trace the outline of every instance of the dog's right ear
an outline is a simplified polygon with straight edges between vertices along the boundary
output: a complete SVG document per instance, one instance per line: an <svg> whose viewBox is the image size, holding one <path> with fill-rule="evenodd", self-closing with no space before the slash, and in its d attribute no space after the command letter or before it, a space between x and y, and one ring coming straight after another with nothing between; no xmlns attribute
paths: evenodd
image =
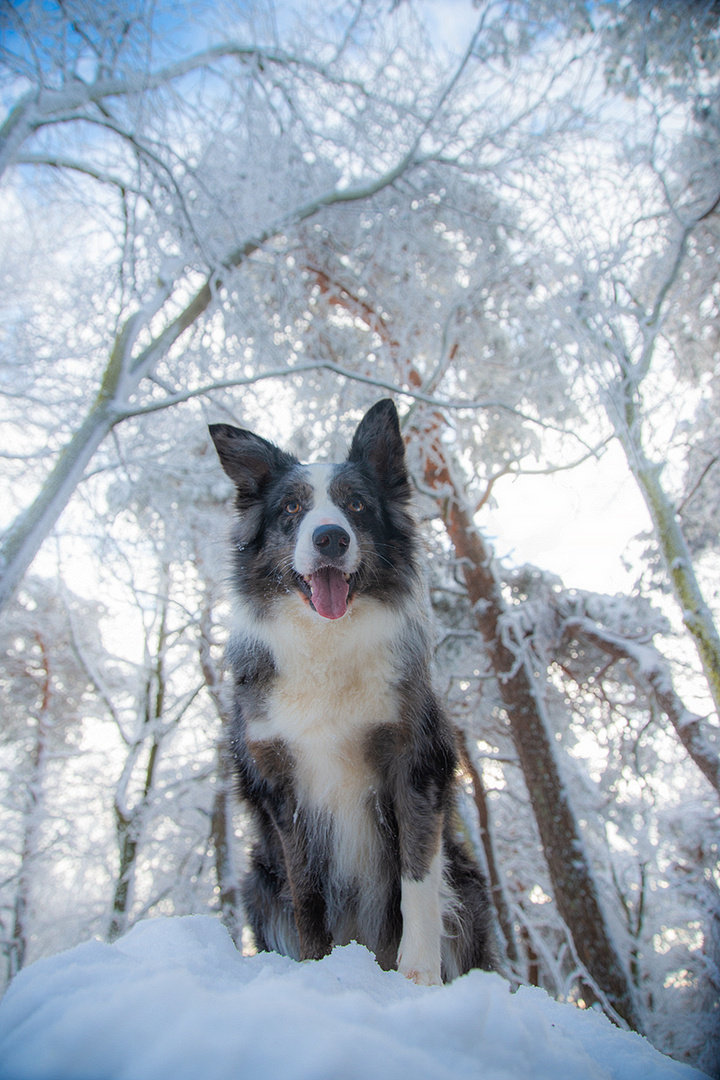
<svg viewBox="0 0 720 1080"><path fill-rule="evenodd" d="M296 463L296 459L261 437L249 431L226 424L211 424L209 430L223 468L237 488L237 501L239 507L252 505L258 499L272 475Z"/></svg>

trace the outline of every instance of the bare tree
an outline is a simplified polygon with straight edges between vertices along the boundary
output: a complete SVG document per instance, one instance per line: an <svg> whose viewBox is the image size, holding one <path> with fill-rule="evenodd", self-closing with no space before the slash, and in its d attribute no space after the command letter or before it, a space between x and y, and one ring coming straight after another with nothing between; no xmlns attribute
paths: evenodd
<svg viewBox="0 0 720 1080"><path fill-rule="evenodd" d="M346 72L345 48L335 47L333 60L319 62L324 43L318 40L306 56L240 43L223 45L163 68L138 64L137 51L115 40L118 28L113 16L93 18L90 28L70 18L64 29L76 48L45 71L41 59L24 64L23 77L35 83L12 107L3 129L6 161L81 173L116 191L128 235L118 242L121 265L117 323L87 408L31 504L12 523L3 537L1 607L8 600L108 433L127 418L177 402L173 395L154 401L159 363L202 317L216 308L219 297L250 258L280 242L288 230L328 208L366 201L414 170L422 160L444 151L448 141L441 128L448 102L473 54L476 36L453 72L436 74L429 94L418 79L413 94L393 97L373 88L371 74L361 81ZM202 174L174 145L189 117L176 116L177 134L155 129L147 117L151 109L162 116L179 80L190 73L211 72L225 61L245 68L246 97L231 92L223 107L250 110L264 96L266 119L278 129L278 143L290 142L286 174L280 187L269 186L254 207L247 199L259 189L236 193L218 203ZM342 145L350 139L352 167L342 172L323 162L325 135L314 134L316 110L333 107L344 109L352 96L350 123ZM75 125L92 128L88 148L104 147L100 155L119 154L120 177L90 159L73 160L53 148ZM141 214L156 214L156 232L143 222L143 244L155 243L142 273L127 265L126 252L140 239L131 224ZM21 155L21 149L51 126L53 151ZM152 44L153 26L142 19L126 36ZM93 36L94 70L90 84L80 75L87 60L85 42ZM222 132L215 121L204 135L203 154L208 155ZM243 138L219 168L241 169ZM204 120L218 111L219 103L213 95L204 105ZM363 112L365 137L359 143L357 117ZM245 232L232 218L247 209ZM455 160L470 149L464 140L452 153ZM353 18L341 35L359 32L358 21ZM376 124L384 125L381 147L373 137ZM282 123L289 124L294 142L282 136ZM23 24L27 52L32 55L30 32ZM181 251L170 258L163 252L168 243ZM168 239L164 213L170 218L173 236ZM199 209L190 209L200 190ZM306 162L320 160L312 170Z"/></svg>
<svg viewBox="0 0 720 1080"><path fill-rule="evenodd" d="M617 438L648 511L665 572L687 632L696 648L716 713L720 716L720 640L714 614L701 586L697 558L717 529L705 524L705 541L693 550L681 515L693 495L698 507L702 485L714 483L715 441L701 448L712 428L707 394L714 394L717 353L716 249L720 207L717 57L719 34L717 9L711 4L698 4L682 18L673 5L644 0L630 14L608 4L608 20L596 34L610 90L623 92L626 137L607 150L612 132L598 113L575 141L559 169L550 160L539 173L528 212L537 221L539 204L544 204L542 230L553 235L547 273L558 281L556 295L548 301L549 346L574 370L578 397L585 394L588 417L593 416ZM612 212L585 187L583 178L587 160L596 185L613 204ZM690 482L684 490L676 475L686 471Z"/></svg>
<svg viewBox="0 0 720 1080"><path fill-rule="evenodd" d="M61 762L74 756L82 727L93 704L88 695L90 682L76 652L79 638L97 636L98 611L95 605L73 598L75 612L71 614L68 597L59 589L31 577L3 628L0 679L5 698L3 710L2 769L9 782L3 785L6 847L1 870L0 903L4 910L2 950L6 958L8 977L14 976L31 956L31 943L36 927L36 909L42 898L44 873L54 851L62 851L61 832L48 805L48 789L54 786L52 777ZM83 621L82 630L74 624Z"/></svg>

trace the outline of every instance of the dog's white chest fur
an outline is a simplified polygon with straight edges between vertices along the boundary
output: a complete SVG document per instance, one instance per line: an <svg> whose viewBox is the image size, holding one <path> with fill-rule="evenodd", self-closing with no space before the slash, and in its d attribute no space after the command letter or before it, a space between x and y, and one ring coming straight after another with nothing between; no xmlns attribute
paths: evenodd
<svg viewBox="0 0 720 1080"><path fill-rule="evenodd" d="M374 857L374 832L369 810L375 793L376 776L367 755L367 735L376 726L394 723L397 718L397 658L395 646L401 621L399 616L375 601L362 599L342 619L330 622L313 613L296 596L290 596L280 617L263 624L260 638L273 654L277 673L267 699L264 719L250 722L246 733L250 742L281 739L292 755L298 801L312 813L331 816L336 860L348 876L361 872Z"/></svg>

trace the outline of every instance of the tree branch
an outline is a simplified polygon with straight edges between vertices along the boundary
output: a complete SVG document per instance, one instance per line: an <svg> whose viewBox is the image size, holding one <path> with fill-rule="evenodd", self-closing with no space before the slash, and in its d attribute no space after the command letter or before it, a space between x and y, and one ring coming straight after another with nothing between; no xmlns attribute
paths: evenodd
<svg viewBox="0 0 720 1080"><path fill-rule="evenodd" d="M48 532L53 526L79 482L90 459L108 433L117 423L136 412L128 407L128 400L142 379L150 374L155 363L207 309L221 284L220 272L213 271L177 316L132 359L131 350L140 333L173 297L173 286L165 286L145 305L128 318L116 339L98 394L84 421L59 456L56 464L33 503L17 517L5 534L0 549L0 611L9 600ZM286 213L257 235L231 251L222 264L221 270L235 269L270 239L329 206L367 199L391 184L415 163L416 142L392 169L370 180L345 189L333 189Z"/></svg>
<svg viewBox="0 0 720 1080"><path fill-rule="evenodd" d="M58 154L23 153L16 156L15 163L21 165L43 166L55 169L73 171L89 177L99 182L116 187L123 192L132 192L138 195L144 195L143 191L128 180L90 165L84 162Z"/></svg>
<svg viewBox="0 0 720 1080"><path fill-rule="evenodd" d="M10 111L0 129L0 175L12 163L19 148L27 137L59 115L75 113L87 105L99 103L107 98L137 95L160 87L188 74L227 58L236 58L243 62L259 61L267 65L303 68L333 85L345 87L366 98L376 98L360 80L342 77L333 73L329 67L281 49L228 42L194 54L154 72L142 71L98 79L91 83L86 83L76 76L58 90L35 86L23 95Z"/></svg>
<svg viewBox="0 0 720 1080"><path fill-rule="evenodd" d="M659 707L669 719L680 741L689 755L718 794L720 794L720 757L713 752L701 728L704 718L690 712L685 706L673 687L671 675L665 662L653 646L627 639L603 629L587 617L572 617L564 623L563 634L579 633L615 660L625 660L631 662L639 677L650 688Z"/></svg>

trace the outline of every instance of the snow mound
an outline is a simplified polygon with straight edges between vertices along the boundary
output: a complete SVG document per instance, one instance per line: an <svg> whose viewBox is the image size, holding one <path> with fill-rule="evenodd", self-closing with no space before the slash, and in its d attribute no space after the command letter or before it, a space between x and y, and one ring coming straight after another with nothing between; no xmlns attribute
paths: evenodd
<svg viewBox="0 0 720 1080"><path fill-rule="evenodd" d="M145 921L112 945L92 941L28 967L13 981L0 1007L0 1077L4 1080L293 1080L460 1080L482 1076L484 1080L610 1080L698 1080L703 1074L663 1056L639 1036L618 1031L604 1017L555 1002L543 991L525 987L514 993L499 975L475 971L443 988L418 988L396 973L383 973L367 950L353 943L321 961L300 964L272 953L243 958L220 923L207 915Z"/></svg>

